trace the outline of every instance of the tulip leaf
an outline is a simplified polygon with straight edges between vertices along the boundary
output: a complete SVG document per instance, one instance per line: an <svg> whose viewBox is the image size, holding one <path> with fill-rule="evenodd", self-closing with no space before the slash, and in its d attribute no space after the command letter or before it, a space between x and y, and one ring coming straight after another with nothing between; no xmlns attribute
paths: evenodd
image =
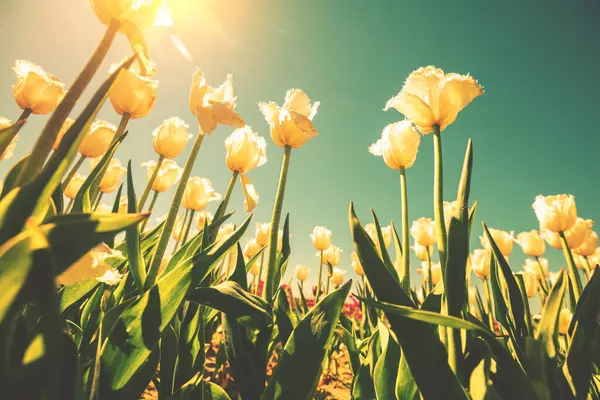
<svg viewBox="0 0 600 400"><path fill-rule="evenodd" d="M395 394L397 399L413 399L418 391L417 385L411 373L405 357L402 353L398 370L398 374L396 380Z"/></svg>
<svg viewBox="0 0 600 400"><path fill-rule="evenodd" d="M425 398L467 399L467 395L447 363L448 356L446 350L432 327L426 323L409 319L387 312L386 315L390 323L391 329L395 333L414 379ZM367 277L375 295L380 301L407 307L416 307L412 301L392 276L381 260L372 242L355 214L353 204L350 205L350 224L356 250ZM432 386L432 381L437 383Z"/></svg>
<svg viewBox="0 0 600 400"><path fill-rule="evenodd" d="M292 333L276 366L266 389L261 399L304 399L311 398L316 388L321 372L323 359L333 340L335 330L339 320L344 303L351 287L352 282L350 279L339 288L325 297L310 310L298 324Z"/></svg>
<svg viewBox="0 0 600 400"><path fill-rule="evenodd" d="M273 309L276 321L278 332L277 340L278 340L285 344L291 335L294 328L293 320L286 292L283 288L279 287L279 288L276 294Z"/></svg>
<svg viewBox="0 0 600 400"><path fill-rule="evenodd" d="M400 362L400 348L398 344L390 333L387 327L380 321L378 327L382 350L381 356L376 363L373 373L373 379L376 398L379 400L396 399L396 381L398 373L398 369Z"/></svg>
<svg viewBox="0 0 600 400"><path fill-rule="evenodd" d="M3 156L6 150L13 140L23 125L25 124L26 120L20 120L8 127L0 130L0 156Z"/></svg>
<svg viewBox="0 0 600 400"><path fill-rule="evenodd" d="M370 209L371 213L374 223L375 229L376 227L377 243L378 249L380 250L380 254L384 264L394 279L400 282L400 278L392 261L387 250L379 221L374 211L375 210Z"/></svg>
<svg viewBox="0 0 600 400"><path fill-rule="evenodd" d="M165 330L161 338L160 345L161 349L160 354L160 369L159 374L161 383L159 388L160 398L165 398L169 396L173 393L173 382L177 359L177 352L173 351L179 347L177 333L171 324Z"/></svg>
<svg viewBox="0 0 600 400"><path fill-rule="evenodd" d="M169 397L169 400L195 400L199 399L206 400L231 400L225 391L215 383L203 381L202 377L199 373L198 375L189 380L186 384L182 386L180 390L171 397Z"/></svg>
<svg viewBox="0 0 600 400"><path fill-rule="evenodd" d="M290 231L289 218L289 214L287 214L284 223L283 227L282 242L282 246L281 250L277 255L277 261L275 273L273 277L274 289L280 286L282 276L284 275L287 268L288 263L287 262L291 253L291 248L289 242Z"/></svg>
<svg viewBox="0 0 600 400"><path fill-rule="evenodd" d="M204 352L204 334L202 321L202 306L191 302L186 302L183 307L183 317L179 326L178 356L174 382L174 387L180 387L198 372L195 367L200 354ZM172 348L166 351L173 351Z"/></svg>
<svg viewBox="0 0 600 400"><path fill-rule="evenodd" d="M2 198L12 190L16 187L16 182L18 175L29 157L29 155L27 155L24 157L15 164L12 167L6 175L3 184L1 192L0 198Z"/></svg>
<svg viewBox="0 0 600 400"><path fill-rule="evenodd" d="M128 270L139 292L143 291L146 278L146 266L141 247L140 238L140 231L138 225L130 226L126 231L126 240L128 252ZM128 210L128 214L137 214L137 200L134 185L132 171L131 160L129 160L127 167L127 188ZM117 140L114 144L113 152L116 147Z"/></svg>

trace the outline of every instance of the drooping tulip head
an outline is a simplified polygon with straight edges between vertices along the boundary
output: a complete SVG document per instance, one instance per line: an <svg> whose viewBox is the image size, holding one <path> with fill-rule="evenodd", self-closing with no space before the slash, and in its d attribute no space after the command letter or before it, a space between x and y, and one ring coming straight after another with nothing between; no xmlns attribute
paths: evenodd
<svg viewBox="0 0 600 400"><path fill-rule="evenodd" d="M575 225L577 218L577 211L574 197L571 195L559 194L561 195L547 196L538 195L535 200L532 206L542 229L546 229L555 233L568 231Z"/></svg>
<svg viewBox="0 0 600 400"><path fill-rule="evenodd" d="M310 236L314 245L315 249L319 251L323 251L327 249L331 244L332 232L325 227L321 226L315 226L312 233Z"/></svg>
<svg viewBox="0 0 600 400"><path fill-rule="evenodd" d="M48 114L54 111L65 95L67 91L63 82L46 72L39 66L29 61L21 60L16 60L14 70L17 76L17 80L13 88L14 99L22 110L30 109L33 114Z"/></svg>
<svg viewBox="0 0 600 400"><path fill-rule="evenodd" d="M387 166L393 169L398 170L402 168L410 168L416 159L417 154L420 143L420 134L413 128L412 123L407 119L402 121L390 124L383 129L382 137L374 144L369 147L369 152L376 156L382 156Z"/></svg>
<svg viewBox="0 0 600 400"><path fill-rule="evenodd" d="M177 117L171 117L163 122L162 124L153 131L153 146L156 153L161 156L168 159L175 159L184 149L192 135L190 135L188 131L189 127L184 121Z"/></svg>

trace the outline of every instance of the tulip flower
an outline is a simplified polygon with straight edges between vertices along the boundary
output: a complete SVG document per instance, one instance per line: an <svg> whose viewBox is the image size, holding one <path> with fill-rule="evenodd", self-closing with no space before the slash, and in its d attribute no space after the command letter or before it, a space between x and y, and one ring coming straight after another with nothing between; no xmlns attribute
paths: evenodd
<svg viewBox="0 0 600 400"><path fill-rule="evenodd" d="M559 334L564 335L566 335L570 326L573 316L572 312L567 308L563 308L560 312L559 315L558 330Z"/></svg>
<svg viewBox="0 0 600 400"><path fill-rule="evenodd" d="M119 201L118 213L122 214L125 213L125 214L128 213L128 198L125 196L121 196L120 200Z"/></svg>
<svg viewBox="0 0 600 400"><path fill-rule="evenodd" d="M257 243L263 246L267 245L269 240L270 223L257 223L256 226L256 232L255 236Z"/></svg>
<svg viewBox="0 0 600 400"><path fill-rule="evenodd" d="M304 281L308 279L309 270L306 266L298 265L295 270L295 273L296 279L302 283Z"/></svg>
<svg viewBox="0 0 600 400"><path fill-rule="evenodd" d="M537 230L533 230L529 232L522 232L517 235L516 241L520 246L524 254L530 257L538 257L544 254L545 250L545 244L544 240L540 235Z"/></svg>
<svg viewBox="0 0 600 400"><path fill-rule="evenodd" d="M101 203L97 205L94 211L96 213L104 214L108 214L112 213L112 211L113 207L102 203Z"/></svg>
<svg viewBox="0 0 600 400"><path fill-rule="evenodd" d="M525 259L525 263L523 267L523 270L538 274L537 275L539 280L545 280L549 276L548 261L546 258L538 257L537 260L529 258Z"/></svg>
<svg viewBox="0 0 600 400"><path fill-rule="evenodd" d="M198 213L197 218L197 229L201 231L202 230L204 229L205 224L209 226L212 222L214 217L213 216L210 212L206 211L203 211Z"/></svg>
<svg viewBox="0 0 600 400"><path fill-rule="evenodd" d="M216 239L217 243L218 242L223 240L232 234L235 230L235 225L232 223L222 224L218 231Z"/></svg>
<svg viewBox="0 0 600 400"><path fill-rule="evenodd" d="M207 84L204 74L197 68L193 76L193 80L190 92L189 100L191 112L196 116L202 134L211 134L216 128L218 124L228 125L239 128L245 125L240 115L235 111L237 99L234 95L233 84L233 77L230 73L223 84L216 88L214 88Z"/></svg>
<svg viewBox="0 0 600 400"><path fill-rule="evenodd" d="M429 277L431 277L431 284L434 288L439 282L441 278L441 266L440 262L432 263L431 264L430 269L428 263L422 262L422 268L418 269L417 268L417 272L423 275L425 281L429 282ZM429 268L431 271L429 274Z"/></svg>
<svg viewBox="0 0 600 400"><path fill-rule="evenodd" d="M345 271L342 270L338 268L333 268L332 274L331 275L330 280L334 287L336 287L336 288L340 286L344 283L345 279Z"/></svg>
<svg viewBox="0 0 600 400"><path fill-rule="evenodd" d="M122 253L112 250L107 244L102 243L91 250L56 277L56 284L68 286L76 283L92 279L97 279L109 284L114 284L120 280L120 275L106 260L109 258L116 258L123 259Z"/></svg>
<svg viewBox="0 0 600 400"><path fill-rule="evenodd" d="M258 275L260 271L260 266L259 264L255 262L252 266L248 272L252 275L256 277L258 277Z"/></svg>
<svg viewBox="0 0 600 400"><path fill-rule="evenodd" d="M323 251L323 259L324 263L328 263L334 266L338 265L340 261L342 249L334 245L330 245L327 249Z"/></svg>
<svg viewBox="0 0 600 400"><path fill-rule="evenodd" d="M13 88L14 98L21 109L25 111L29 109L32 114L48 114L54 111L65 95L66 91L65 84L53 76L44 71L41 67L29 61L23 60L16 60L14 70L17 76L17 80Z"/></svg>
<svg viewBox="0 0 600 400"><path fill-rule="evenodd" d="M421 245L417 243L415 243L412 247L414 251L417 258L421 261L426 261L430 258L433 251L433 246L426 247Z"/></svg>
<svg viewBox="0 0 600 400"><path fill-rule="evenodd" d="M254 256L264 247L257 243L255 239L251 239L245 246L243 250L243 253L247 260L248 260L254 257Z"/></svg>
<svg viewBox="0 0 600 400"><path fill-rule="evenodd" d="M277 239L276 234L280 221L292 148L302 147L310 139L318 134L312 121L316 114L319 104L318 102L312 103L307 94L299 89L291 89L286 94L285 104L281 107L274 103L259 103L259 107L270 127L272 140L279 146L284 147L284 156L282 164L279 183L274 205L269 236L269 248L267 266L267 271L265 279L266 285L264 292L264 299L270 299L273 295L275 284L273 280L276 267L276 256L274 245Z"/></svg>
<svg viewBox="0 0 600 400"><path fill-rule="evenodd" d="M116 113L122 116L126 115L132 119L137 119L145 117L152 109L156 100L156 94L159 82L143 75L142 74L137 60L130 65L128 69L123 69L115 81L109 92L109 99ZM113 73L127 60L125 59L112 65L109 70L110 75Z"/></svg>
<svg viewBox="0 0 600 400"><path fill-rule="evenodd" d="M391 225L380 227L383 238L385 247L388 248L392 245L392 229ZM373 242L379 247L379 242L376 227L372 222L368 224L363 227Z"/></svg>
<svg viewBox="0 0 600 400"><path fill-rule="evenodd" d="M331 244L332 232L325 227L321 226L315 226L312 233L310 236L312 240L314 248L319 251L323 251L327 249Z"/></svg>
<svg viewBox="0 0 600 400"><path fill-rule="evenodd" d="M538 283L537 274L526 271L525 271L520 274L522 274L525 286L525 290L527 295L527 297L531 298L535 296L537 294L538 288Z"/></svg>
<svg viewBox="0 0 600 400"><path fill-rule="evenodd" d="M575 250L584 244L584 241L591 231L593 224L592 220L586 220L582 218L577 218L576 222L570 230L563 232L569 249ZM562 248L560 233L556 233L546 229L541 229L541 235L551 247L558 249Z"/></svg>
<svg viewBox="0 0 600 400"><path fill-rule="evenodd" d="M203 211L211 200L213 201L221 199L221 195L215 191L210 180L198 177L191 177L188 181L182 200L181 204L185 209L193 211Z"/></svg>
<svg viewBox="0 0 600 400"><path fill-rule="evenodd" d="M436 243L436 231L435 222L430 218L426 218L422 217L414 221L411 227L410 232L413 238L419 245L427 247L432 246Z"/></svg>
<svg viewBox="0 0 600 400"><path fill-rule="evenodd" d="M177 166L176 162L169 160L165 160L163 164L160 167L157 175L152 185L152 189L156 192L164 192L170 189L174 184L178 182L181 176L181 168ZM156 161L149 161L142 164L142 167L147 168L147 177L151 178L157 165Z"/></svg>
<svg viewBox="0 0 600 400"><path fill-rule="evenodd" d="M156 153L161 157L168 159L175 159L183 150L192 136L188 131L189 127L184 121L177 117L171 117L163 122L162 124L153 131L153 146Z"/></svg>
<svg viewBox="0 0 600 400"><path fill-rule="evenodd" d="M472 271L477 277L485 281L489 277L490 271L491 255L491 251L487 249L477 249L472 252L471 259Z"/></svg>
<svg viewBox="0 0 600 400"><path fill-rule="evenodd" d="M460 210L458 202L455 200L451 202L445 201L443 202L444 218L446 230L448 231L450 226L451 219L453 218L460 219Z"/></svg>
<svg viewBox="0 0 600 400"><path fill-rule="evenodd" d="M585 257L593 255L596 251L598 247L598 243L599 241L598 236L595 231L589 230L586 235L584 240L582 244L573 251L578 254Z"/></svg>
<svg viewBox="0 0 600 400"><path fill-rule="evenodd" d="M95 158L103 156L107 151L116 134L117 128L112 124L108 122L99 120L94 122L89 130L84 137L79 148L79 151L82 156L88 158Z"/></svg>
<svg viewBox="0 0 600 400"><path fill-rule="evenodd" d="M360 276L364 276L365 273L361 263L356 252L357 251L353 251L351 256L352 260L352 267L355 273Z"/></svg>
<svg viewBox="0 0 600 400"><path fill-rule="evenodd" d="M239 174L245 198L244 205L246 212L251 212L257 204L259 198L254 186L247 175L247 172L265 164L267 160L266 155L266 143L264 138L253 132L249 126L236 129L225 141L226 155L226 164L233 174L224 201L226 206L232 193L236 178Z"/></svg>
<svg viewBox="0 0 600 400"><path fill-rule="evenodd" d="M577 218L577 211L574 196L562 194L561 195L547 196L538 195L535 200L532 206L542 229L546 229L553 233L565 232L571 229L575 225Z"/></svg>
<svg viewBox="0 0 600 400"><path fill-rule="evenodd" d="M510 233L502 230L490 228L489 231L492 238L498 247L503 256L509 256L512 252L513 247L514 233L511 231ZM486 249L491 250L491 246L486 236L482 235L480 239L482 246Z"/></svg>
<svg viewBox="0 0 600 400"><path fill-rule="evenodd" d="M120 161L116 159L112 159L103 176L99 185L99 190L103 193L111 193L119 187L121 183L121 178L127 171L122 165Z"/></svg>
<svg viewBox="0 0 600 400"><path fill-rule="evenodd" d="M76 173L66 186L64 189L64 195L70 199L74 200L87 177L82 176L78 173Z"/></svg>

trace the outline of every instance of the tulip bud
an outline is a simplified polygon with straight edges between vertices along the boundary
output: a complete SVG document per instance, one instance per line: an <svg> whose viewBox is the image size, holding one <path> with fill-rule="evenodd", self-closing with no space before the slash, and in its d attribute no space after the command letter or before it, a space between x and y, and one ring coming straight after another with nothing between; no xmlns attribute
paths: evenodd
<svg viewBox="0 0 600 400"><path fill-rule="evenodd" d="M517 235L516 241L521 247L524 254L530 257L538 257L545 253L545 243L543 238L539 234L537 230L533 230L529 232L522 232Z"/></svg>
<svg viewBox="0 0 600 400"><path fill-rule="evenodd" d="M153 147L157 154L168 159L174 159L182 152L192 135L188 133L189 126L182 120L177 117L173 117L166 120L158 127L153 132Z"/></svg>
<svg viewBox="0 0 600 400"><path fill-rule="evenodd" d="M559 334L561 334L566 335L570 326L573 316L573 315L569 309L565 308L564 308L560 311L559 318L558 328Z"/></svg>
<svg viewBox="0 0 600 400"><path fill-rule="evenodd" d="M324 264L328 263L334 266L338 265L340 261L342 249L334 245L330 245L327 249L323 251L323 262ZM316 254L320 256L320 253Z"/></svg>
<svg viewBox="0 0 600 400"><path fill-rule="evenodd" d="M538 289L538 282L537 275L533 273L526 271L525 271L521 273L523 277L524 281L525 289L527 296L530 298L534 297L537 293Z"/></svg>
<svg viewBox="0 0 600 400"><path fill-rule="evenodd" d="M315 226L312 234L310 234L315 249L319 251L323 251L327 249L331 244L332 232L328 229L322 226Z"/></svg>
<svg viewBox="0 0 600 400"><path fill-rule="evenodd" d="M122 167L121 162L118 160L113 158L110 163L106 170L102 179L99 185L99 190L103 193L111 193L119 187L121 183L121 177L128 171Z"/></svg>
<svg viewBox="0 0 600 400"><path fill-rule="evenodd" d="M216 242L223 240L232 234L235 230L235 225L232 223L227 223L229 224L224 224L219 228L216 239Z"/></svg>
<svg viewBox="0 0 600 400"><path fill-rule="evenodd" d="M582 244L574 250L576 253L582 256L591 256L595 253L598 246L598 236L595 231L589 230Z"/></svg>
<svg viewBox="0 0 600 400"><path fill-rule="evenodd" d="M281 147L290 146L293 148L300 148L311 138L318 134L314 126L312 121L316 115L320 102L314 102L313 104L307 94L300 89L291 89L287 91L284 105L281 107L272 102L266 103L259 103L259 107L267 122L270 126L271 136L276 145Z"/></svg>
<svg viewBox="0 0 600 400"><path fill-rule="evenodd" d="M535 274L540 280L544 280L549 274L548 264L548 260L546 258L538 257L539 262L533 259L526 259L523 268L524 270ZM540 264L541 266L541 272L540 269Z"/></svg>
<svg viewBox="0 0 600 400"><path fill-rule="evenodd" d="M331 282L334 287L338 287L342 285L344 283L345 277L344 278L345 272L338 268L334 268L332 274L331 278Z"/></svg>
<svg viewBox="0 0 600 400"><path fill-rule="evenodd" d="M264 247L256 243L255 239L251 239L245 246L243 250L244 255L248 260L254 257L254 256Z"/></svg>
<svg viewBox="0 0 600 400"><path fill-rule="evenodd" d="M352 259L352 266L354 271L357 275L362 276L365 274L364 270L356 252L354 250L351 255Z"/></svg>
<svg viewBox="0 0 600 400"><path fill-rule="evenodd" d="M77 194L85 181L87 177L82 176L78 173L75 174L71 179L66 186L64 190L64 195L73 201L77 195Z"/></svg>
<svg viewBox="0 0 600 400"><path fill-rule="evenodd" d="M52 150L57 150L62 140L62 139L66 133L72 126L74 124L75 120L70 118L67 118L63 123L57 135L55 142L52 147Z"/></svg>
<svg viewBox="0 0 600 400"><path fill-rule="evenodd" d="M80 145L79 150L80 154L88 158L96 158L104 155L107 151L116 133L117 129L114 125L105 121L100 121L100 120L93 123L88 133L86 133Z"/></svg>
<svg viewBox="0 0 600 400"><path fill-rule="evenodd" d="M209 201L217 200L221 199L221 195L215 192L212 186L212 182L208 179L197 177L193 177L188 180L182 199L182 206L188 210L201 211L205 209Z"/></svg>
<svg viewBox="0 0 600 400"><path fill-rule="evenodd" d="M460 208L458 203L456 200L451 202L445 201L443 202L444 216L445 225L447 230L449 232L451 219L453 218L460 219Z"/></svg>
<svg viewBox="0 0 600 400"><path fill-rule="evenodd" d="M116 113L120 115L128 114L131 119L138 119L146 116L152 109L155 103L158 85L158 81L154 80L142 75L137 60L127 69L122 69L109 92L109 99ZM123 60L112 65L109 71L111 75L127 60Z"/></svg>
<svg viewBox="0 0 600 400"><path fill-rule="evenodd" d="M126 196L122 196L120 199L119 204L118 213L122 214L123 213L128 213L128 199Z"/></svg>
<svg viewBox="0 0 600 400"><path fill-rule="evenodd" d="M432 66L418 68L410 74L399 94L387 102L385 110L393 107L414 123L422 134L432 133L434 125L438 125L441 132L456 119L459 112L477 97L483 94L483 87L471 76L454 73L444 74L444 70Z"/></svg>
<svg viewBox="0 0 600 400"><path fill-rule="evenodd" d="M226 165L232 171L244 174L257 167L265 164L267 160L266 155L266 143L264 138L253 132L249 126L236 129L225 141L226 155Z"/></svg>
<svg viewBox="0 0 600 400"><path fill-rule="evenodd" d="M309 270L307 267L300 265L299 264L296 268L295 273L296 279L301 282L307 280L308 278Z"/></svg>
<svg viewBox="0 0 600 400"><path fill-rule="evenodd" d="M486 249L477 249L472 252L471 259L472 270L475 275L481 279L485 281L488 277L490 272L491 254L490 250Z"/></svg>
<svg viewBox="0 0 600 400"><path fill-rule="evenodd" d="M210 212L204 211L198 213L197 222L197 227L199 231L203 231L205 224L209 225L211 224L213 220L213 216Z"/></svg>
<svg viewBox="0 0 600 400"><path fill-rule="evenodd" d="M590 231L593 224L592 220L585 220L581 218L576 218L576 222L571 229L563 232L567 242L568 247L573 250L574 250L581 246ZM541 229L541 235L551 247L558 249L562 249L562 242L559 233L556 233L547 229Z"/></svg>
<svg viewBox="0 0 600 400"><path fill-rule="evenodd" d="M413 251L414 249L415 254L420 261L427 261L428 259L431 255L433 251L433 246L425 247L427 246L422 246L417 243L416 242L413 246ZM429 251L429 256L428 254Z"/></svg>
<svg viewBox="0 0 600 400"><path fill-rule="evenodd" d="M380 227L386 249L390 247L392 242L392 227L389 225L381 228ZM373 242L378 245L379 241L375 224L371 223L365 225L364 228L367 233Z"/></svg>
<svg viewBox="0 0 600 400"><path fill-rule="evenodd" d="M434 245L436 242L436 229L435 222L430 218L423 218L418 219L414 221L410 229L410 232L413 238L419 245L427 247Z"/></svg>
<svg viewBox="0 0 600 400"><path fill-rule="evenodd" d="M255 233L256 242L262 246L268 245L269 237L270 223L257 223L256 234Z"/></svg>
<svg viewBox="0 0 600 400"><path fill-rule="evenodd" d="M157 176L152 185L152 190L159 192L164 192L170 189L174 184L178 182L181 176L182 168L178 167L175 161L167 159L162 162ZM150 179L153 174L156 167L156 161L149 161L142 164L147 170L147 178Z"/></svg>
<svg viewBox="0 0 600 400"><path fill-rule="evenodd" d="M14 70L17 76L16 84L13 87L14 98L21 109L25 110L30 109L33 114L48 114L54 111L65 95L67 91L64 84L60 80L44 71L41 67L31 62L23 60L16 60Z"/></svg>
<svg viewBox="0 0 600 400"><path fill-rule="evenodd" d="M193 80L189 99L191 112L196 116L201 130L201 134L211 134L218 124L228 125L239 128L245 125L241 117L235 110L237 99L234 95L232 74L228 75L226 81L216 89L207 84L205 77L198 68L193 75Z"/></svg>
<svg viewBox="0 0 600 400"><path fill-rule="evenodd" d="M441 278L441 265L438 261L437 263L431 263L431 276L432 286L436 286ZM428 266L427 262L421 262L422 268L418 269L417 268L417 272L423 275L423 279L428 282Z"/></svg>
<svg viewBox="0 0 600 400"><path fill-rule="evenodd" d="M490 228L489 231L492 238L498 247L503 256L507 256L511 254L513 247L513 237L514 233L511 231L510 233L502 230ZM486 235L482 235L480 238L481 243L484 248L490 250L492 249Z"/></svg>
<svg viewBox="0 0 600 400"><path fill-rule="evenodd" d="M91 5L100 21L108 26L114 20L121 23L120 29L127 31L128 24L133 24L141 31L152 26L158 22L157 19L160 15L161 7L164 7L164 0L150 0L142 1L120 0L116 1L112 0L91 0Z"/></svg>
<svg viewBox="0 0 600 400"><path fill-rule="evenodd" d="M112 213L112 207L102 203L100 203L93 212L103 214L108 214Z"/></svg>
<svg viewBox="0 0 600 400"><path fill-rule="evenodd" d="M377 142L369 147L369 152L376 156L383 156L384 161L388 167L397 170L411 167L416 159L417 154L420 143L420 135L413 127L409 120L402 121L387 125L383 131L382 136Z"/></svg>
<svg viewBox="0 0 600 400"><path fill-rule="evenodd" d="M561 194L553 196L544 196L538 195L535 200L532 206L539 221L541 229L545 229L555 233L568 231L575 225L577 218L577 211L574 196Z"/></svg>

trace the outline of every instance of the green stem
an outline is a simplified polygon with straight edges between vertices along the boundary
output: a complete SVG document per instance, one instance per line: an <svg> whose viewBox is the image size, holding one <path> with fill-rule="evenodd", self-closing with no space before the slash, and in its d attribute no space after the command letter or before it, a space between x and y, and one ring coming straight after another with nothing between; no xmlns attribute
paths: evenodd
<svg viewBox="0 0 600 400"><path fill-rule="evenodd" d="M591 266L589 262L588 256L583 256L586 268L585 274L587 282L589 283L589 279L590 280L592 275L592 271Z"/></svg>
<svg viewBox="0 0 600 400"><path fill-rule="evenodd" d="M490 330L492 330L492 332L495 332L494 323L494 312L495 312L489 286L488 285L490 284L488 279L484 279L483 282L485 302L486 302L488 318Z"/></svg>
<svg viewBox="0 0 600 400"><path fill-rule="evenodd" d="M68 205L67 203L67 207L65 209L65 214L68 214L70 211L74 203L74 198L72 199L70 199Z"/></svg>
<svg viewBox="0 0 600 400"><path fill-rule="evenodd" d="M17 134L23 126L27 119L30 115L32 111L31 109L27 108L26 108L22 113L17 121L17 123L21 121L23 121L23 123L16 128L12 133L10 139L6 139L3 143L3 144L0 148L0 156L3 156L6 151L8 147L12 142L16 136Z"/></svg>
<svg viewBox="0 0 600 400"><path fill-rule="evenodd" d="M153 184L157 177L161 166L165 158L163 155L159 157L153 172L150 178L147 182L146 186L138 204L138 212L142 212L150 192L152 188Z"/></svg>
<svg viewBox="0 0 600 400"><path fill-rule="evenodd" d="M258 283L256 287L256 294L258 297L258 289L262 278L265 265L264 261L265 255L265 251L263 250L260 257L260 265L258 277Z"/></svg>
<svg viewBox="0 0 600 400"><path fill-rule="evenodd" d="M175 249L177 249L184 243L183 238L184 231L188 221L188 217L190 213L190 211L189 210L185 210L184 215L184 217L181 224L181 228L175 245Z"/></svg>
<svg viewBox="0 0 600 400"><path fill-rule="evenodd" d="M86 159L86 157L82 155L80 155L78 159L72 168L63 182L63 188L66 188L69 183L75 175Z"/></svg>
<svg viewBox="0 0 600 400"><path fill-rule="evenodd" d="M275 283L273 280L275 275L277 248L278 232L282 211L285 190L291 154L292 146L286 145L284 149L284 154L278 188L275 200L269 234L267 270L266 269L265 284L265 289L263 294L263 298L268 301L272 299Z"/></svg>
<svg viewBox="0 0 600 400"><path fill-rule="evenodd" d="M102 40L92 56L84 68L76 79L72 84L68 92L51 115L47 122L22 170L17 179L17 185L28 181L40 171L48 156L56 140L63 123L75 106L83 92L90 82L102 63L118 31L120 23L114 19L108 27Z"/></svg>
<svg viewBox="0 0 600 400"><path fill-rule="evenodd" d="M187 241L188 236L192 225L195 212L194 210L190 210L189 213L189 219L186 227L184 236L183 237L183 242L181 243L186 243Z"/></svg>
<svg viewBox="0 0 600 400"><path fill-rule="evenodd" d="M152 213L154 207L156 203L159 193L158 191L153 191L153 195L151 200L150 205L147 211L148 213ZM146 218L141 227L141 232L145 232L144 231L147 225L149 218ZM141 212L142 211L138 209L138 211L140 211Z"/></svg>
<svg viewBox="0 0 600 400"><path fill-rule="evenodd" d="M431 293L433 290L432 276L431 265L431 256L430 251L428 246L426 247L427 259L427 269L428 277L427 279L428 293Z"/></svg>
<svg viewBox="0 0 600 400"><path fill-rule="evenodd" d="M322 273L323 259L323 250L321 250L320 255L320 263L318 269L318 276L317 287L316 292L315 303L319 301L320 296L321 292Z"/></svg>
<svg viewBox="0 0 600 400"><path fill-rule="evenodd" d="M327 280L325 294L326 297L329 293L330 287L332 277L333 269L330 265L331 264L327 264L328 275Z"/></svg>
<svg viewBox="0 0 600 400"><path fill-rule="evenodd" d="M435 168L434 173L434 216L436 224L437 240L438 249L442 272L445 273L446 261L446 246L447 236L444 217L443 200L443 171L442 148L440 129L439 125L433 125L434 143Z"/></svg>
<svg viewBox="0 0 600 400"><path fill-rule="evenodd" d="M146 282L146 287L149 288L154 284L161 262L167 248L180 206L184 191L197 158L204 136L201 131L197 136L187 160L167 217L161 233L160 239L150 265Z"/></svg>
<svg viewBox="0 0 600 400"><path fill-rule="evenodd" d="M568 267L568 274L572 284L574 299L576 303L578 301L582 291L582 284L577 270L572 253L568 246L566 238L563 232L559 232L559 236L560 236L564 254Z"/></svg>
<svg viewBox="0 0 600 400"><path fill-rule="evenodd" d="M214 217L219 218L225 215L228 204L237 180L238 175L239 177L239 172L237 171L233 171L232 176L229 183L221 204L219 207L220 211L221 209L221 214Z"/></svg>
<svg viewBox="0 0 600 400"><path fill-rule="evenodd" d="M408 216L408 202L407 191L406 172L404 167L400 167L400 174L401 197L402 213L402 233L403 249L409 249L409 239ZM402 266L400 280L401 278L401 284L405 292L410 295L410 251L404 251L402 255Z"/></svg>
<svg viewBox="0 0 600 400"><path fill-rule="evenodd" d="M94 212L95 211L100 203L104 193L100 192L95 203L93 207Z"/></svg>
<svg viewBox="0 0 600 400"><path fill-rule="evenodd" d="M537 263L540 276L541 286L542 284L543 291L547 294L549 290L546 279L546 276L542 265L540 260L538 256L534 257Z"/></svg>

